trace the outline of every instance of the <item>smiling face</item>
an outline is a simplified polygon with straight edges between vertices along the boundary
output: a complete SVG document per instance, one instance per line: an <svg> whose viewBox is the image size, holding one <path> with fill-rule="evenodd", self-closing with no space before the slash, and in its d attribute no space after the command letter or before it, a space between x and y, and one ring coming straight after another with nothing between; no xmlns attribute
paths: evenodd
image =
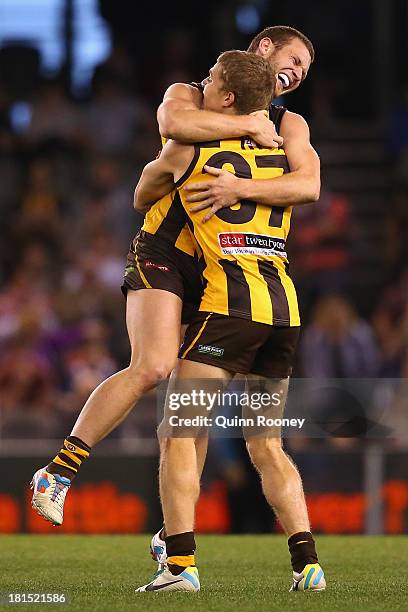
<svg viewBox="0 0 408 612"><path fill-rule="evenodd" d="M265 38L260 41L257 53L267 59L270 63L274 72L277 76L277 81L275 93L276 97L293 91L301 84L306 77L311 64L311 56L305 44L298 38L294 37L287 43L280 47L275 46L269 38Z"/></svg>

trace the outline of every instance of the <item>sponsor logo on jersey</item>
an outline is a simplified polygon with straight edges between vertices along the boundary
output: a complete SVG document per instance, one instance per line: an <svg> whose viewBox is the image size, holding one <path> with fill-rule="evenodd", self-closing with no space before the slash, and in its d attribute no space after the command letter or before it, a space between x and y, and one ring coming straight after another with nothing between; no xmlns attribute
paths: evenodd
<svg viewBox="0 0 408 612"><path fill-rule="evenodd" d="M224 353L224 348L209 345L199 344L198 347L198 352L204 354L210 355L214 357L221 357Z"/></svg>
<svg viewBox="0 0 408 612"><path fill-rule="evenodd" d="M255 142L255 141L248 137L243 137L241 141L242 148L244 149L246 148L251 150L256 149L261 149L262 147Z"/></svg>
<svg viewBox="0 0 408 612"><path fill-rule="evenodd" d="M286 245L285 240L281 238L272 236L248 233L243 233L226 232L218 234L218 240L220 248L223 254L236 254L259 255L287 257L285 249Z"/></svg>
<svg viewBox="0 0 408 612"><path fill-rule="evenodd" d="M148 260L149 261L145 261L143 265L147 268L155 268L161 270L161 271L170 272L170 269L166 266L163 264L157 264L153 262Z"/></svg>

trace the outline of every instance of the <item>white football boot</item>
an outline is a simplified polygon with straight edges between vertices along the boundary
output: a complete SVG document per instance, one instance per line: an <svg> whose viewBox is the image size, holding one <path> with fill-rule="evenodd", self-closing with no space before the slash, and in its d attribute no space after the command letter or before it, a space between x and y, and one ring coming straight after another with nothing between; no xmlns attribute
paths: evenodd
<svg viewBox="0 0 408 612"><path fill-rule="evenodd" d="M152 559L158 563L158 571L162 571L164 569L167 557L166 546L165 541L161 538L162 528L152 537L150 547L150 552Z"/></svg>
<svg viewBox="0 0 408 612"><path fill-rule="evenodd" d="M136 589L136 592L161 592L179 591L198 592L200 589L199 575L196 566L190 566L178 575L173 575L165 565L164 569L156 574L152 581L147 584Z"/></svg>
<svg viewBox="0 0 408 612"><path fill-rule="evenodd" d="M33 489L32 506L42 517L51 522L55 526L63 524L63 514L65 498L71 483L69 479L58 474L53 474L47 471L46 468L40 468L34 475L30 484L30 488Z"/></svg>
<svg viewBox="0 0 408 612"><path fill-rule="evenodd" d="M301 573L293 572L293 583L290 592L297 591L315 591L317 592L326 590L326 583L323 570L317 562L316 564L307 564Z"/></svg>

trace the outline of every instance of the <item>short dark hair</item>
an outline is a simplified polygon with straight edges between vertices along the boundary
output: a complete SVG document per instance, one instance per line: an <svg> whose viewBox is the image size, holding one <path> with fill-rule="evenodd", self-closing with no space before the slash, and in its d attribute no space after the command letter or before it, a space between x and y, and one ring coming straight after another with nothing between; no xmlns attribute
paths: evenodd
<svg viewBox="0 0 408 612"><path fill-rule="evenodd" d="M273 26L266 28L256 35L251 42L248 48L248 52L256 53L260 42L264 38L270 38L274 45L280 48L284 46L296 37L303 42L309 52L311 58L311 62L313 62L315 58L315 51L312 42L301 32L289 26Z"/></svg>
<svg viewBox="0 0 408 612"><path fill-rule="evenodd" d="M222 79L224 83L225 90L233 92L235 96L234 106L238 114L247 114L259 110L264 110L268 108L272 99L276 82L275 76L269 62L262 57L245 51L232 50L222 53L218 58L218 62L222 68Z"/></svg>

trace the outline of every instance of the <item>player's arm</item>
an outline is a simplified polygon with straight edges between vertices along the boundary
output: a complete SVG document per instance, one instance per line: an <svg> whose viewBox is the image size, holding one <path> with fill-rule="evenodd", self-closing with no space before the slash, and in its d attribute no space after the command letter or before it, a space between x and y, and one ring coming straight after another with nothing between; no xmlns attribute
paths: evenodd
<svg viewBox="0 0 408 612"><path fill-rule="evenodd" d="M166 153L167 143L163 148L161 155L156 159L145 166L139 180L134 192L134 208L143 214L147 212L152 205L165 195L174 190L174 169L172 165L172 161Z"/></svg>
<svg viewBox="0 0 408 612"><path fill-rule="evenodd" d="M227 171L206 167L206 171L213 176L211 181L188 185L186 189L190 192L186 200L190 202L201 202L190 210L193 212L211 207L208 214L203 220L206 221L221 208L230 206L244 199L255 201L265 205L285 207L291 205L298 205L318 201L320 194L320 160L310 141L310 133L306 121L299 115L292 113L286 112L282 121L281 132L284 138L286 155L291 172L280 177L269 179L241 179Z"/></svg>
<svg viewBox="0 0 408 612"><path fill-rule="evenodd" d="M145 166L134 192L134 208L143 213L147 212L152 205L165 195L171 192L175 187L175 182L188 166L191 161L194 152L194 148L171 141L165 144L159 157Z"/></svg>
<svg viewBox="0 0 408 612"><path fill-rule="evenodd" d="M184 143L192 143L231 138L238 138L242 136L249 136L263 147L273 147L282 145L283 139L277 135L274 125L265 115L262 111L248 115L231 115L218 113L201 109L202 95L199 89L190 85L178 83L170 86L165 93L163 101L158 109L157 116L161 136L168 139L172 139Z"/></svg>
<svg viewBox="0 0 408 612"><path fill-rule="evenodd" d="M308 125L302 116L287 111L282 119L281 130L285 144L285 151L291 172L274 179L249 180L250 186L245 185L245 180L241 179L241 188L242 192L239 199L250 199L263 204L285 207L289 205L295 205L318 201L320 194L320 159L310 142L310 133Z"/></svg>

